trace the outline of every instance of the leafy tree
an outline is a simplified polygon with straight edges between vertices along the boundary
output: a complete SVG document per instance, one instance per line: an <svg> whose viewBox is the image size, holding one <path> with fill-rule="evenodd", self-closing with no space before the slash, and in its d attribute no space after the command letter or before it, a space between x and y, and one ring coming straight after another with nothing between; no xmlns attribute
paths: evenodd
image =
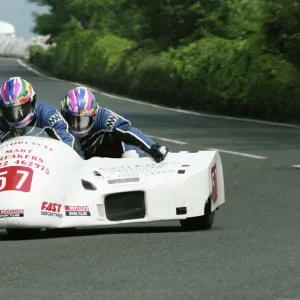
<svg viewBox="0 0 300 300"><path fill-rule="evenodd" d="M300 68L300 56L299 58L300 46L300 0L266 0L264 7L263 5L264 19L262 29L265 35L266 41L271 51L283 54L288 60Z"/></svg>
<svg viewBox="0 0 300 300"><path fill-rule="evenodd" d="M211 35L224 36L226 31L224 26L227 24L229 14L227 1L221 0L188 0L184 1L180 0L162 0L158 2L151 0L126 0L123 5L140 11L143 21L140 32L141 38L145 41L150 41L161 49L165 49L171 46L176 47L182 44L187 44L197 39Z"/></svg>
<svg viewBox="0 0 300 300"><path fill-rule="evenodd" d="M55 37L66 30L87 29L94 29L98 31L100 36L111 33L122 36L133 38L138 38L139 22L139 12L126 4L124 0L107 0L103 1L95 0L29 0L27 1L40 6L49 6L50 10L49 13L41 15L34 13L35 25L32 32L43 35L50 34Z"/></svg>
<svg viewBox="0 0 300 300"><path fill-rule="evenodd" d="M262 21L262 5L265 0L229 0L229 7L230 11L229 24L227 30L227 36L230 38L239 38L237 37L246 38L259 34L261 29Z"/></svg>
<svg viewBox="0 0 300 300"><path fill-rule="evenodd" d="M50 34L51 36L55 37L60 34L64 30L67 23L71 21L70 15L66 12L66 8L63 1L59 0L28 0L29 3L34 3L39 6L49 6L49 13L39 14L34 12L33 15L35 23L33 30L34 33L42 35L46 35Z"/></svg>

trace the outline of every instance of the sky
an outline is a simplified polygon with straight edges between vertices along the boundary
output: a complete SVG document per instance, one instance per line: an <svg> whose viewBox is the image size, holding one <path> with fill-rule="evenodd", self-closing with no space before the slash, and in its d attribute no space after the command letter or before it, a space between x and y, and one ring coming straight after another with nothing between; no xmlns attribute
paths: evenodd
<svg viewBox="0 0 300 300"><path fill-rule="evenodd" d="M39 13L43 13L47 11L47 7L39 7L33 4L27 2L27 0L0 0L2 2L0 12L0 21L5 21L10 23L14 25L16 31L16 35L24 38L28 39L35 36L31 31L31 30L34 25L34 21L32 17L32 12L34 11Z"/></svg>

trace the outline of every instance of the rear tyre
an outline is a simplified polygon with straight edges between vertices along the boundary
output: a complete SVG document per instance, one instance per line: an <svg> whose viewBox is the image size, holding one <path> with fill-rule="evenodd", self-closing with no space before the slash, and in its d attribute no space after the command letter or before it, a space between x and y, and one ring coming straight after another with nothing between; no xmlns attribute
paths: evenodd
<svg viewBox="0 0 300 300"><path fill-rule="evenodd" d="M181 226L183 230L188 231L203 230L207 230L211 228L214 222L215 212L216 211L211 212L211 198L209 197L205 204L205 212L203 216L194 217L181 220L180 221Z"/></svg>
<svg viewBox="0 0 300 300"><path fill-rule="evenodd" d="M41 229L37 228L25 228L19 229L21 228L14 229L14 228L12 229L6 229L7 234L10 239L33 239L38 237L40 233Z"/></svg>

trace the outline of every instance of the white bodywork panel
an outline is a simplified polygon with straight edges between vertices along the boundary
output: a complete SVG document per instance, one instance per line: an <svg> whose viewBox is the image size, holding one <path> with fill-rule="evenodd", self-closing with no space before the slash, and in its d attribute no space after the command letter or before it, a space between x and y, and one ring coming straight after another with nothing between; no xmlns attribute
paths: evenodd
<svg viewBox="0 0 300 300"><path fill-rule="evenodd" d="M217 151L209 151L169 153L164 162L156 163L152 158L127 158L115 159L95 157L89 160L82 160L72 148L62 142L49 138L24 136L9 140L0 145L0 228L32 227L45 228L90 227L106 225L181 219L203 215L206 201L211 196L211 210L213 211L225 202L223 172L220 156ZM143 191L145 202L145 215L136 219L111 221L107 216L106 197L110 194L141 191L136 202L143 201ZM83 187L82 179L93 184L96 190L88 190ZM122 208L115 208L116 215L122 214ZM132 208L132 210L141 213L141 207ZM130 203L131 199L127 197L123 203Z"/></svg>

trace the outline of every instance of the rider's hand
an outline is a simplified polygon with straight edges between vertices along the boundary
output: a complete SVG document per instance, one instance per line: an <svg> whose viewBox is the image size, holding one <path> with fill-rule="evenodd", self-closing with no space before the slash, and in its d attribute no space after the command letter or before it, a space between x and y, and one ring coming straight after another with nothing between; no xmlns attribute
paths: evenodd
<svg viewBox="0 0 300 300"><path fill-rule="evenodd" d="M154 159L157 163L158 163L164 160L166 157L169 151L165 146L161 146L157 144L156 144L152 146L150 150L150 154Z"/></svg>

